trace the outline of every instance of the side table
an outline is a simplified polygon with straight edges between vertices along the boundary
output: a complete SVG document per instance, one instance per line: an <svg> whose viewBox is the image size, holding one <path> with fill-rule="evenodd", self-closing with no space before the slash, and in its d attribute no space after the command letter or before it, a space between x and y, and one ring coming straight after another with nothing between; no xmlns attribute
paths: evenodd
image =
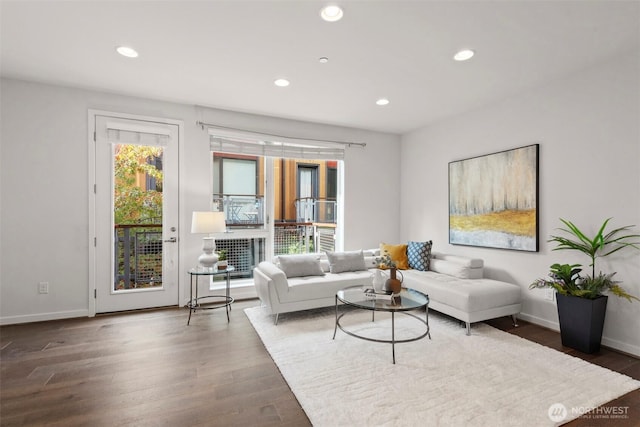
<svg viewBox="0 0 640 427"><path fill-rule="evenodd" d="M230 265L225 270L219 270L215 267L209 269L200 267L191 269L187 272L190 276L190 296L189 301L186 305L189 309L189 316L187 324L189 326L192 313L198 310L213 309L225 307L228 321L229 323L229 315L230 305L235 301L230 295L230 273L236 269ZM212 295L198 296L198 280L200 276L217 276L219 275L226 275L226 291L225 295ZM199 302L208 299L222 299L221 301L203 302Z"/></svg>

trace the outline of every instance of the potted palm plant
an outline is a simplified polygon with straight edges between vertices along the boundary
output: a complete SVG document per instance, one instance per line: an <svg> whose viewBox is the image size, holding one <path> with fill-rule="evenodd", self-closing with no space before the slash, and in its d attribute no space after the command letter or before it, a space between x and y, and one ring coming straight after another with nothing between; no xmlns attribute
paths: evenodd
<svg viewBox="0 0 640 427"><path fill-rule="evenodd" d="M552 264L548 278L537 279L529 288L554 288L557 293L557 306L562 340L562 344L586 353L599 352L608 298L604 293L608 291L615 295L631 301L638 298L626 292L613 277L616 273L604 273L600 271L597 275L595 265L598 258L605 257L626 248L640 249L640 234L628 234L633 225L617 228L605 233L606 228L611 218L608 218L602 225L594 237L588 237L572 222L560 219L566 227L558 229L567 236L558 236L552 235L549 241L558 244L553 250L575 250L588 256L590 260L591 274L581 275L581 264Z"/></svg>

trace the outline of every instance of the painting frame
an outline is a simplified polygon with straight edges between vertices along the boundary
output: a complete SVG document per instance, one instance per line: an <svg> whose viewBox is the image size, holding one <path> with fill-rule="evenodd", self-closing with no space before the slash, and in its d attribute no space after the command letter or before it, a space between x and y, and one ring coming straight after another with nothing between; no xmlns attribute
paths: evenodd
<svg viewBox="0 0 640 427"><path fill-rule="evenodd" d="M465 159L449 162L449 244L459 245L532 252L539 252L539 143L524 146Z"/></svg>

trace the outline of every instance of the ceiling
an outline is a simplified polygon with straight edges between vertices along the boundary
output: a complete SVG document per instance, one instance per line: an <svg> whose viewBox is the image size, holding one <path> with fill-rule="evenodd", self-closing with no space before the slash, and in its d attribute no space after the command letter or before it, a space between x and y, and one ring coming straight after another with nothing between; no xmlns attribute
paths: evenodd
<svg viewBox="0 0 640 427"><path fill-rule="evenodd" d="M344 8L344 19L333 24L320 20L319 11L327 2L317 1L1 1L1 76L183 103L401 134L460 113L474 109L604 61L640 50L640 1L335 1ZM467 62L454 62L451 57L461 48L472 48L477 54ZM134 60L116 54L116 46L129 45L141 54ZM272 83L281 76L292 81L289 87L279 88ZM374 102L383 96L391 102L380 108ZM329 58L327 64L318 62L322 56Z"/></svg>

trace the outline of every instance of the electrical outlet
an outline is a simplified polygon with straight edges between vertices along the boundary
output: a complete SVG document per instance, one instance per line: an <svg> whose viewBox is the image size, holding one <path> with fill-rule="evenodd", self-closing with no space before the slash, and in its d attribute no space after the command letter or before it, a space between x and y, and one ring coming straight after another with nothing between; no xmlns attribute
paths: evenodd
<svg viewBox="0 0 640 427"><path fill-rule="evenodd" d="M38 292L41 294L48 294L49 292L49 282L39 282L38 288Z"/></svg>
<svg viewBox="0 0 640 427"><path fill-rule="evenodd" d="M545 299L550 301L554 301L555 295L555 290L550 288L546 289L545 290Z"/></svg>

